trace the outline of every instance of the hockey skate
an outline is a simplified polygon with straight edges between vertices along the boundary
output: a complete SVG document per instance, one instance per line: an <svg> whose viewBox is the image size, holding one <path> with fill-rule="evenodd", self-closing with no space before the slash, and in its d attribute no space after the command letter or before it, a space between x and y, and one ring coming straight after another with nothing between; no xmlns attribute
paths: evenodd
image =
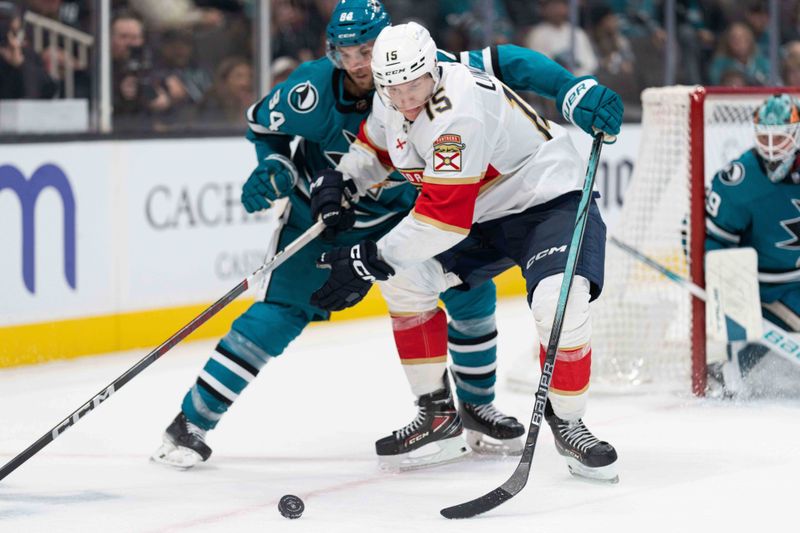
<svg viewBox="0 0 800 533"><path fill-rule="evenodd" d="M525 433L525 428L516 418L503 414L491 403L480 405L460 402L459 411L466 433L466 440L473 451L480 454L495 455L521 455L524 445L522 438Z"/></svg>
<svg viewBox="0 0 800 533"><path fill-rule="evenodd" d="M553 411L550 401L548 399L545 409L545 418L551 428L559 454L565 457L570 473L575 476L597 481L612 483L617 483L619 479L616 470L617 453L613 446L606 442L598 439L590 432L581 419L571 422L558 418Z"/></svg>
<svg viewBox="0 0 800 533"><path fill-rule="evenodd" d="M463 427L461 419L454 405L446 375L445 388L420 396L417 401L418 413L416 417L411 423L376 442L376 451L379 457L380 468L385 471L404 471L457 461L469 453L469 449L462 435Z"/></svg>
<svg viewBox="0 0 800 533"><path fill-rule="evenodd" d="M208 459L212 452L211 448L204 442L206 431L189 422L181 411L166 430L163 436L163 442L161 446L151 457L151 461L183 470L191 468L197 464Z"/></svg>

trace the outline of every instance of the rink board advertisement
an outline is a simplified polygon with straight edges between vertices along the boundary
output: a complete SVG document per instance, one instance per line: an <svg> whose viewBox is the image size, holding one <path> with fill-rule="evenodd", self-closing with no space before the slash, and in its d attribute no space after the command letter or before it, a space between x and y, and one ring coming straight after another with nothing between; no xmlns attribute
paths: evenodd
<svg viewBox="0 0 800 533"><path fill-rule="evenodd" d="M274 233L273 214L247 215L239 200L241 186L256 162L251 144L239 138L134 141L104 141L5 145L0 153L0 367L158 345L261 265ZM616 145L605 147L597 178L602 210L611 227L622 200L622 192L630 179L639 139L639 126L628 126ZM234 318L252 302L252 293L234 302L195 334L195 338L223 335ZM381 313L386 309L377 291L372 291L363 303L339 317L350 318ZM498 279L499 295L520 294L525 290L517 268ZM587 158L591 139L575 129L572 133L582 157Z"/></svg>
<svg viewBox="0 0 800 533"><path fill-rule="evenodd" d="M254 165L254 152L246 140L224 139L94 142L12 145L0 148L0 250L0 365L158 344L255 269L263 260L274 226L266 215L247 215L239 202L240 187ZM231 311L243 311L246 301L232 303Z"/></svg>

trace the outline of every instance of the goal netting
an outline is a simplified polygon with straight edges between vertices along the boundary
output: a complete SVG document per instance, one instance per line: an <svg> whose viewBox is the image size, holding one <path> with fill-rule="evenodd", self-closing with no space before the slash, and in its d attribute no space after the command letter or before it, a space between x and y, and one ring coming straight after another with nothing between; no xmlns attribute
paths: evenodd
<svg viewBox="0 0 800 533"><path fill-rule="evenodd" d="M703 286L704 189L716 172L753 145L752 115L756 107L768 96L786 90L761 88L734 89L706 87L666 87L645 90L642 95L643 112L641 141L632 179L625 193L621 216L613 231L614 236L659 262L676 273ZM645 386L666 389L680 389L702 394L705 388L707 348L720 349L706 345L704 304L691 297L686 290L609 243L607 247L605 289L593 309L593 387L620 391Z"/></svg>

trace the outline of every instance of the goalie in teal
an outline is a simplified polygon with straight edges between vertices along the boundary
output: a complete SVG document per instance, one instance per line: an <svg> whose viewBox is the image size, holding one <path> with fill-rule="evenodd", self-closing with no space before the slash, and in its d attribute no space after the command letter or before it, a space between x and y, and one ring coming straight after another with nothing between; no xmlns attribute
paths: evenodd
<svg viewBox="0 0 800 533"><path fill-rule="evenodd" d="M340 0L327 27L327 57L302 64L291 76L248 110L248 138L255 146L258 164L242 189L242 202L249 213L270 208L277 199L288 198L289 202L281 218L274 251L282 249L312 225L329 190L326 185L312 191L311 178L321 171L334 168L358 133L359 126L369 113L374 89L370 64L373 40L391 20L378 0ZM180 468L189 468L212 455L205 436L270 360L279 356L311 321L329 319L329 313L309 304L311 294L328 276L314 265L318 256L336 246L350 246L364 239L377 240L399 222L413 206L417 192L400 174L394 174L359 200L353 209L341 210L336 226L308 245L273 272L255 303L233 323L231 329L220 341L181 404L181 410L165 432L162 446L151 456L154 461ZM446 291L441 297L449 313L448 340L460 410L456 410L449 389L436 396L453 408L454 428L460 434L462 424L476 436L472 444L480 451L512 453L520 450L524 428L517 420L498 411L493 403L496 361L495 286L489 282L471 291ZM608 132L618 132L623 111L620 96L588 77L578 78L537 52L509 45L451 55L440 51L441 61L459 61L502 78L511 88L534 91L555 100L565 117L589 133L594 125ZM446 461L435 453L422 460L423 465ZM293 139L300 139L296 147L290 148Z"/></svg>
<svg viewBox="0 0 800 533"><path fill-rule="evenodd" d="M800 332L800 102L788 93L770 97L758 107L754 115L755 146L715 175L706 197L706 251L734 247L753 247L758 255L758 274L763 316L788 331ZM766 347L741 341L729 345L727 361L709 364L709 376L712 387L721 389L725 396L770 395L799 390L800 376L797 366L770 353Z"/></svg>

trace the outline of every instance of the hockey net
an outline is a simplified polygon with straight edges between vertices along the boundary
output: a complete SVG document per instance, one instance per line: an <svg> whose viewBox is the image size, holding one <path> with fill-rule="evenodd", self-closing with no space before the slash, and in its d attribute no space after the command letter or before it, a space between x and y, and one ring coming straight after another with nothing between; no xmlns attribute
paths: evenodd
<svg viewBox="0 0 800 533"><path fill-rule="evenodd" d="M716 172L753 145L752 115L755 109L766 97L786 89L753 88L739 89L703 87L665 87L645 90L642 95L643 111L641 141L632 179L625 195L621 216L613 231L614 236L677 273L703 286L702 262L705 232L704 209L704 189ZM620 391L642 388L677 389L703 394L706 384L706 345L704 304L690 296L686 290L610 243L607 247L605 286L602 296L593 307L593 353L592 388Z"/></svg>

